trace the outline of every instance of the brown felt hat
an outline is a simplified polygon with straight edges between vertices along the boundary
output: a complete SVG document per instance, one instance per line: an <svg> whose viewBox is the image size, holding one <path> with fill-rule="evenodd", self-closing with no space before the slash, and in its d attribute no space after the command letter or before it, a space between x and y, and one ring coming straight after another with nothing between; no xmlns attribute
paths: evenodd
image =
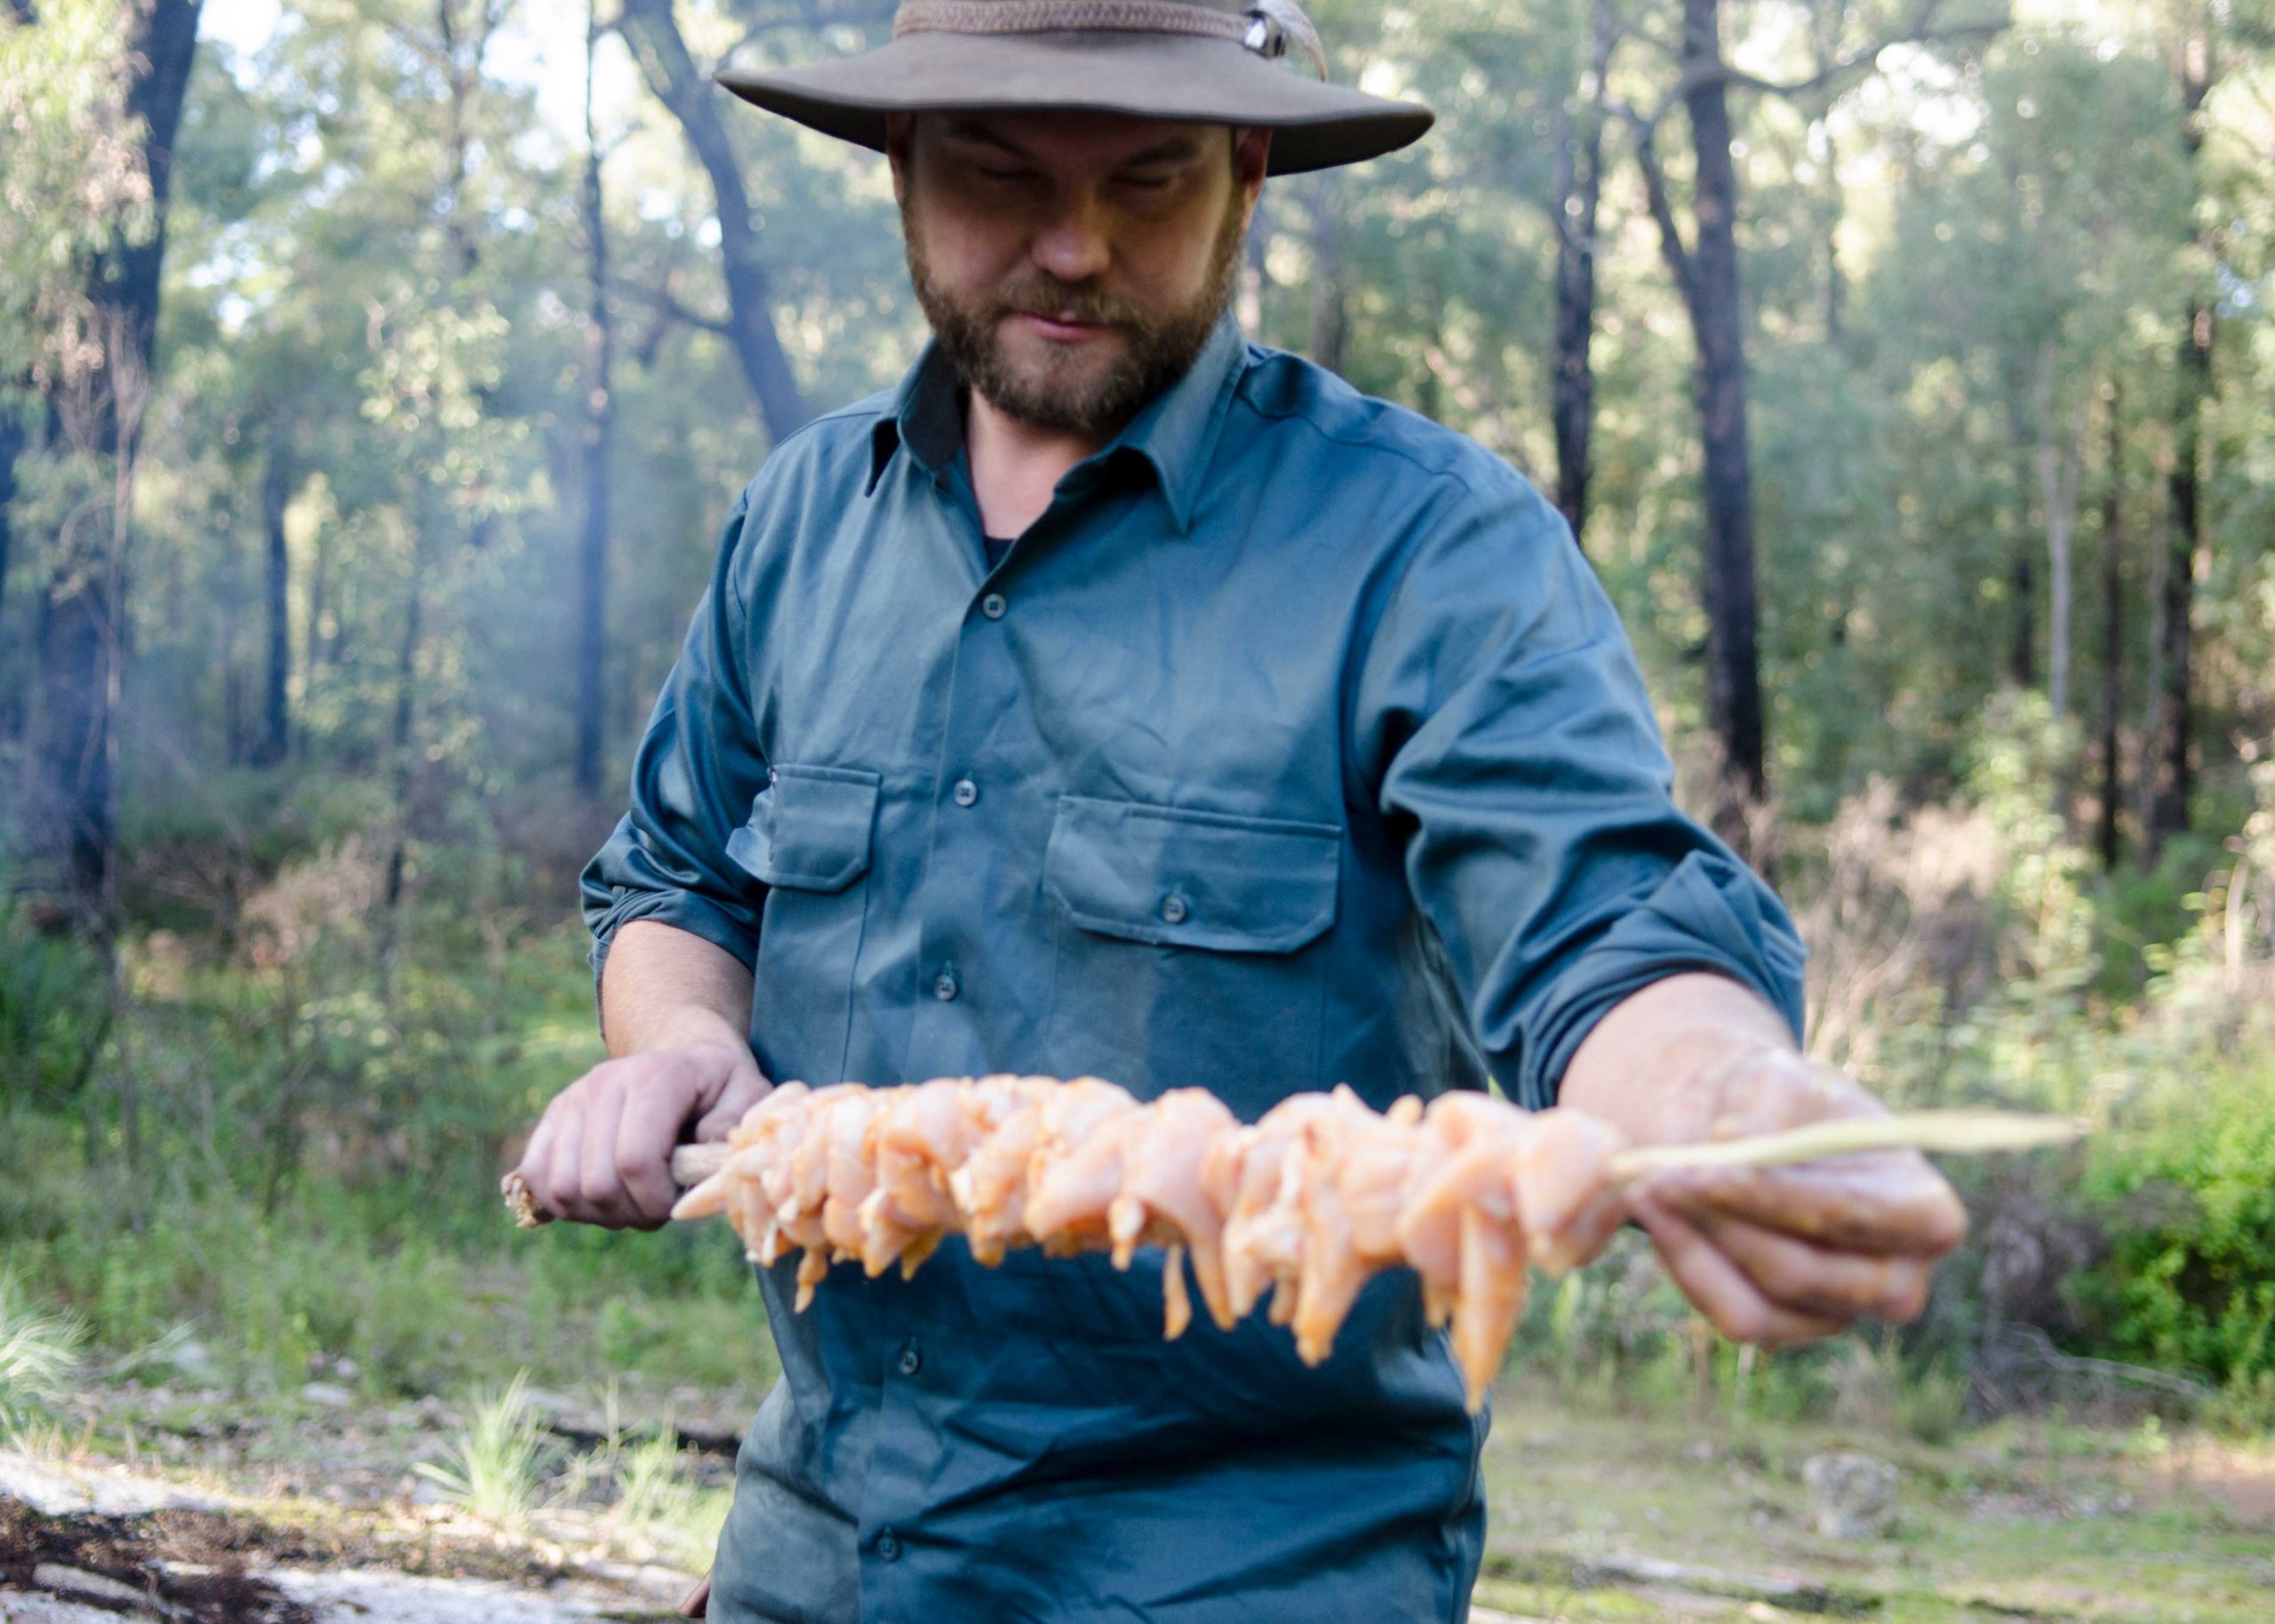
<svg viewBox="0 0 2275 1624"><path fill-rule="evenodd" d="M891 42L875 50L796 68L722 72L717 81L742 99L837 138L882 151L888 112L967 108L1073 109L1154 118L1267 127L1273 131L1270 172L1290 173L1354 163L1397 149L1417 139L1433 122L1430 109L1329 84L1318 36L1295 0L900 0ZM1292 46L1316 76L1293 70L1284 60Z"/></svg>

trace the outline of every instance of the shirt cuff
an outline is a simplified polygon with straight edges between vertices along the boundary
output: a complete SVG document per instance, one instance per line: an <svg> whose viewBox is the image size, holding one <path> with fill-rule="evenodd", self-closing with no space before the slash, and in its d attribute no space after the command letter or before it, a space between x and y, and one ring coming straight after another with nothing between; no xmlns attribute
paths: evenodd
<svg viewBox="0 0 2275 1624"><path fill-rule="evenodd" d="M754 934L723 908L695 893L672 890L651 891L614 887L614 902L590 924L593 942L590 956L596 997L600 987L610 947L617 932L626 924L637 919L651 919L689 932L731 953L747 967L754 968L756 941Z"/></svg>
<svg viewBox="0 0 2275 1624"><path fill-rule="evenodd" d="M1717 973L1752 989L1781 1014L1799 1044L1804 1032L1804 947L1783 906L1749 869L1718 855L1693 851L1564 970L1539 1017L1514 1077L1500 1079L1520 1104L1535 1111L1554 1106L1568 1063L1598 1022L1622 1000L1656 981L1686 970Z"/></svg>

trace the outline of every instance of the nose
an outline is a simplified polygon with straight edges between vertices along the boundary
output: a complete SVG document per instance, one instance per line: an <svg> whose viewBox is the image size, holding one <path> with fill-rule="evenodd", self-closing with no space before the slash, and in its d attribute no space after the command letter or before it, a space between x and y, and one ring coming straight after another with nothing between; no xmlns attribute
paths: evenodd
<svg viewBox="0 0 2275 1624"><path fill-rule="evenodd" d="M1030 251L1037 266L1064 283L1080 283L1102 274L1111 261L1107 235L1098 201L1090 188L1069 189L1061 193L1055 211L1038 228Z"/></svg>

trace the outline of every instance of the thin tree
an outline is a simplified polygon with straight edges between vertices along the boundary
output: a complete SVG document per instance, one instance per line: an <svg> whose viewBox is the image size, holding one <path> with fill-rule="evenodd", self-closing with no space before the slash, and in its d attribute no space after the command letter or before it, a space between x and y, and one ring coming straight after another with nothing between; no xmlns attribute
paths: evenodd
<svg viewBox="0 0 2275 1624"><path fill-rule="evenodd" d="M2123 578L2122 511L2123 481L2121 396L2119 386L2112 382L2105 398L2106 425L2105 470L2100 512L2102 582L2103 599L2101 772L2096 846L2104 870L2114 870L2119 856L2118 811L2121 791L2120 722L2122 691L2125 593Z"/></svg>
<svg viewBox="0 0 2275 1624"><path fill-rule="evenodd" d="M593 797L601 789L605 714L606 614L605 609L615 416L611 387L614 334L610 302L608 247L602 171L605 155L595 137L593 107L594 57L600 32L596 5L588 19L583 112L586 155L582 198L590 287L586 357L587 390L581 447L584 502L579 554L579 640L575 785L580 793Z"/></svg>
<svg viewBox="0 0 2275 1624"><path fill-rule="evenodd" d="M714 195L730 314L726 333L755 398L769 434L778 442L803 424L809 412L775 326L773 290L738 155L721 115L723 97L707 72L698 68L676 21L672 0L625 0L619 27L655 95L672 111L709 180ZM799 23L811 23L810 14L801 13Z"/></svg>
<svg viewBox="0 0 2275 1624"><path fill-rule="evenodd" d="M1556 502L1577 541L1584 537L1590 471L1594 382L1592 356L1597 285L1597 236L1611 59L1620 34L1610 0L1594 0L1592 9L1588 64L1575 95L1560 104L1556 122L1556 162L1553 221L1557 239L1555 281L1556 315L1552 382L1552 415L1557 457Z"/></svg>
<svg viewBox="0 0 2275 1624"><path fill-rule="evenodd" d="M1733 802L1758 800L1766 788L1765 726L1760 678L1753 495L1748 431L1744 315L1736 228L1739 205L1728 92L1734 88L1769 92L1809 103L1833 100L1873 69L1882 54L1897 43L1954 40L1997 31L2005 20L1944 28L1936 24L1942 0L1920 0L1904 25L1853 52L1832 58L1799 83L1777 83L1734 68L1722 55L1720 0L1681 0L1677 83L1656 110L1646 115L1623 104L1665 264L1689 318L1695 349L1694 394L1700 426L1704 524L1701 578L1708 624L1705 651L1708 726L1720 748L1723 781ZM1691 133L1693 229L1687 243L1655 145L1657 130L1678 105L1684 109ZM1725 815L1717 820L1728 833L1742 832L1742 819Z"/></svg>
<svg viewBox="0 0 2275 1624"><path fill-rule="evenodd" d="M105 510L83 512L66 528L39 615L40 698L29 764L34 832L52 859L74 909L108 941L116 900L115 843L118 720L124 656L131 518L136 459L151 376L173 156L195 49L201 0L131 0L121 60L125 118L140 134L138 158L150 196L149 226L95 257L70 339L95 359L60 378L48 403L65 443L90 453L110 474ZM19 17L37 27L36 11L19 5Z"/></svg>
<svg viewBox="0 0 2275 1624"><path fill-rule="evenodd" d="M264 551L266 659L264 665L261 730L250 756L254 766L274 767L285 760L290 745L289 683L291 663L289 603L290 564L285 514L291 494L290 450L282 428L272 433L265 455L260 490Z"/></svg>
<svg viewBox="0 0 2275 1624"><path fill-rule="evenodd" d="M2158 685L2149 750L2145 845L2152 858L2169 839L2189 826L2192 780L2193 686L2192 605L2195 562L2205 539L2200 484L2205 450L2201 422L2211 393L2215 314L2208 291L2199 288L2189 299L2178 348L2178 384L2173 410L2174 459L2167 484L2170 513L2156 616ZM2181 135L2192 183L2200 189L2201 151L2206 139L2205 103L2220 76L2213 33L2212 5L2207 3L2191 6L2171 57L2182 106ZM2207 251L2214 247L2210 226L2199 225L2198 240Z"/></svg>

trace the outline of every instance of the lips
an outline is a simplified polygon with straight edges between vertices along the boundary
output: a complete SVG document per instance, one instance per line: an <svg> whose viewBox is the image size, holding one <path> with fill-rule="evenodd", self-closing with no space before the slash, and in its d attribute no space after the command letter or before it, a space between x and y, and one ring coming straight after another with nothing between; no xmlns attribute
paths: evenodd
<svg viewBox="0 0 2275 1624"><path fill-rule="evenodd" d="M1086 320L1066 314L1047 314L1032 311L1018 313L1045 338L1059 341L1070 342L1100 335L1111 330L1108 323Z"/></svg>

